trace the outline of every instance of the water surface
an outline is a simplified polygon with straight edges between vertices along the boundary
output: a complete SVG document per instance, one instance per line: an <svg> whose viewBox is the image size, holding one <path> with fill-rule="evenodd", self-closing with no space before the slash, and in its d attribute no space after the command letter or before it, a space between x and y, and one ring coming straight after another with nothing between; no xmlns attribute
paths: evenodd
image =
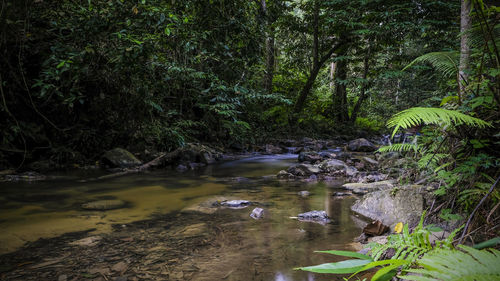
<svg viewBox="0 0 500 281"><path fill-rule="evenodd" d="M216 227L228 229L235 233L226 237L217 237L207 229L207 235L213 235L214 243L200 250L198 257L191 260L199 271L190 277L194 280L214 280L219 277L228 280L332 280L332 276L293 271L294 267L334 261L339 259L328 255L314 254L312 251L334 249L351 250L353 238L359 235L363 222L355 218L349 209L355 198L336 199L331 195L342 182L333 183L281 182L272 177L278 172L296 162L296 155L262 155L210 166L202 170L180 173L170 170L131 175L101 181L79 182L75 176L34 183L1 183L0 194L0 242L0 252L4 253L15 250L27 242L53 237L69 232L95 229L92 234L112 232L112 226L124 224L170 213L185 213L215 199L244 199L254 202L255 206L237 210L220 208L209 209L209 215L192 216L180 226L192 229L210 224L211 218L218 221ZM119 199L127 202L126 208L106 211L85 211L80 204L99 199ZM332 221L326 225L299 221L289 218L310 210L326 210ZM254 221L249 215L256 205L266 210L266 218ZM297 192L307 190L312 194L305 198L298 196ZM175 228L170 231L165 235L178 235L180 228Z"/></svg>

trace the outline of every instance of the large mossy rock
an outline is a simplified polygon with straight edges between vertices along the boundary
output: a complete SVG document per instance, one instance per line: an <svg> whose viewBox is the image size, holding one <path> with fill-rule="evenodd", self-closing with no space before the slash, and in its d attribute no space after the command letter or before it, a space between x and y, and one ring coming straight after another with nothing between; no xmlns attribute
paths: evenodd
<svg viewBox="0 0 500 281"><path fill-rule="evenodd" d="M137 166L142 164L142 162L136 158L133 154L126 150L122 148L116 148L106 152L102 157L102 162L113 167L124 168Z"/></svg>
<svg viewBox="0 0 500 281"><path fill-rule="evenodd" d="M347 147L349 151L366 152L371 152L376 150L377 148L374 144L367 140L363 138L358 138L360 139L356 139L349 142Z"/></svg>
<svg viewBox="0 0 500 281"><path fill-rule="evenodd" d="M374 220L380 220L383 224L391 226L391 228L398 222L408 223L410 225L414 225L418 222L423 211L425 202L423 194L423 188L420 186L410 186L406 187L400 187L393 189L388 189L376 191L366 194L351 207L353 211L370 218Z"/></svg>
<svg viewBox="0 0 500 281"><path fill-rule="evenodd" d="M201 144L195 143L187 143L184 147L180 148L179 158L181 163L202 163L207 165L212 164L222 159L222 154L211 148L207 146Z"/></svg>

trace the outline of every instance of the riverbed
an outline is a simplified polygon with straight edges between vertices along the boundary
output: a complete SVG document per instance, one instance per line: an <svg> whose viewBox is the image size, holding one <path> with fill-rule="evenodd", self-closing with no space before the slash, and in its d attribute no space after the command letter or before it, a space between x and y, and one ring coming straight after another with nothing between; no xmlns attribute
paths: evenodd
<svg viewBox="0 0 500 281"><path fill-rule="evenodd" d="M343 183L342 179L333 182L279 181L273 175L297 162L297 154L256 155L237 160L211 165L199 170L181 173L173 170L162 170L97 181L86 181L93 175L79 173L57 174L49 180L31 183L23 182L0 183L0 242L2 280L116 280L203 280L335 280L333 276L294 271L294 267L310 265L339 260L337 257L314 253L315 250L354 250L352 240L360 234L363 222L349 210L355 199L351 197L340 198L332 196ZM104 211L92 211L81 209L82 204L97 200L117 200L126 201L124 208ZM291 217L312 210L325 210L332 221L327 224L299 221ZM212 203L231 199L243 199L252 202L251 206L239 209L223 208ZM249 215L256 206L265 210L265 217L256 221ZM95 237L95 243L83 244L77 242L89 237ZM297 195L302 190L310 191L310 195L305 197Z"/></svg>

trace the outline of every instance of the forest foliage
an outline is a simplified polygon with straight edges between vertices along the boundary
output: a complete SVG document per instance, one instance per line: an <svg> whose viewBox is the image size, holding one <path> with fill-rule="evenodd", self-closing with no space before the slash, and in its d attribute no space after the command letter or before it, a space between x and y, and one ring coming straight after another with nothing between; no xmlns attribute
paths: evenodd
<svg viewBox="0 0 500 281"><path fill-rule="evenodd" d="M75 1L33 0L2 0L0 16L0 60L1 64L0 83L2 91L0 152L3 167L46 158L58 163L75 163L97 159L104 150L121 145L138 152L145 149L170 150L190 141L215 142L228 146L250 144L277 136L317 135L354 132L353 125L366 130L382 129L385 119L393 113L412 105L436 104L436 98L451 90L446 81L428 73L430 68L424 65L402 72L402 68L417 56L427 52L456 48L458 4L447 1L278 1L238 1L80 0ZM306 92L301 111L294 110L300 93ZM310 79L316 65L317 77ZM333 45L340 43L339 48L332 52ZM305 92L308 79L312 83Z"/></svg>

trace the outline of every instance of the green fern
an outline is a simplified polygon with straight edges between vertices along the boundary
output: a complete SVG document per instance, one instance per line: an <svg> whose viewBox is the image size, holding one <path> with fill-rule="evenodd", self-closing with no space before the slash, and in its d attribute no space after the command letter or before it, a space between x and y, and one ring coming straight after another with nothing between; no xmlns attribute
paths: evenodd
<svg viewBox="0 0 500 281"><path fill-rule="evenodd" d="M478 118L473 117L454 110L449 110L441 108L434 108L414 107L395 114L387 123L387 127L394 127L392 136L394 136L399 129L400 128L406 129L423 124L433 124L445 126L451 126L466 125L470 127L476 127L483 128L491 125L491 124Z"/></svg>
<svg viewBox="0 0 500 281"><path fill-rule="evenodd" d="M395 144L389 145L387 146L383 146L378 149L378 152L405 152L412 151L416 152L418 151L418 147L416 144L410 143L397 143Z"/></svg>
<svg viewBox="0 0 500 281"><path fill-rule="evenodd" d="M431 232L423 227L423 220L425 216L425 212L424 212L417 227L410 234L407 223L404 225L402 233L399 235L392 235L388 236L388 241L385 245L377 244L372 245L372 256L375 261L379 260L382 255L390 249L395 250L395 255L390 259L397 259L404 260L410 263L412 263L424 254L434 249L434 247L430 242L429 237ZM452 248L452 242L456 234L460 228L459 228L443 241L438 241L436 246L443 247Z"/></svg>
<svg viewBox="0 0 500 281"><path fill-rule="evenodd" d="M449 51L447 52L433 52L425 54L415 59L403 69L403 71L418 63L428 63L432 65L435 69L441 73L446 77L452 77L458 73L458 65L460 54L456 51Z"/></svg>
<svg viewBox="0 0 500 281"><path fill-rule="evenodd" d="M418 265L424 268L405 270L408 272L419 274L420 275L410 275L398 276L401 278L407 280L427 281L434 280L460 280L483 281L500 280L500 252L494 249L484 250L479 250L463 245L457 246L464 251L452 249L437 249L425 255L418 261Z"/></svg>
<svg viewBox="0 0 500 281"><path fill-rule="evenodd" d="M451 156L449 153L425 153L418 161L417 163L419 168L422 168L420 169L427 167L430 163L431 167L436 168L439 163L440 162L445 159Z"/></svg>

